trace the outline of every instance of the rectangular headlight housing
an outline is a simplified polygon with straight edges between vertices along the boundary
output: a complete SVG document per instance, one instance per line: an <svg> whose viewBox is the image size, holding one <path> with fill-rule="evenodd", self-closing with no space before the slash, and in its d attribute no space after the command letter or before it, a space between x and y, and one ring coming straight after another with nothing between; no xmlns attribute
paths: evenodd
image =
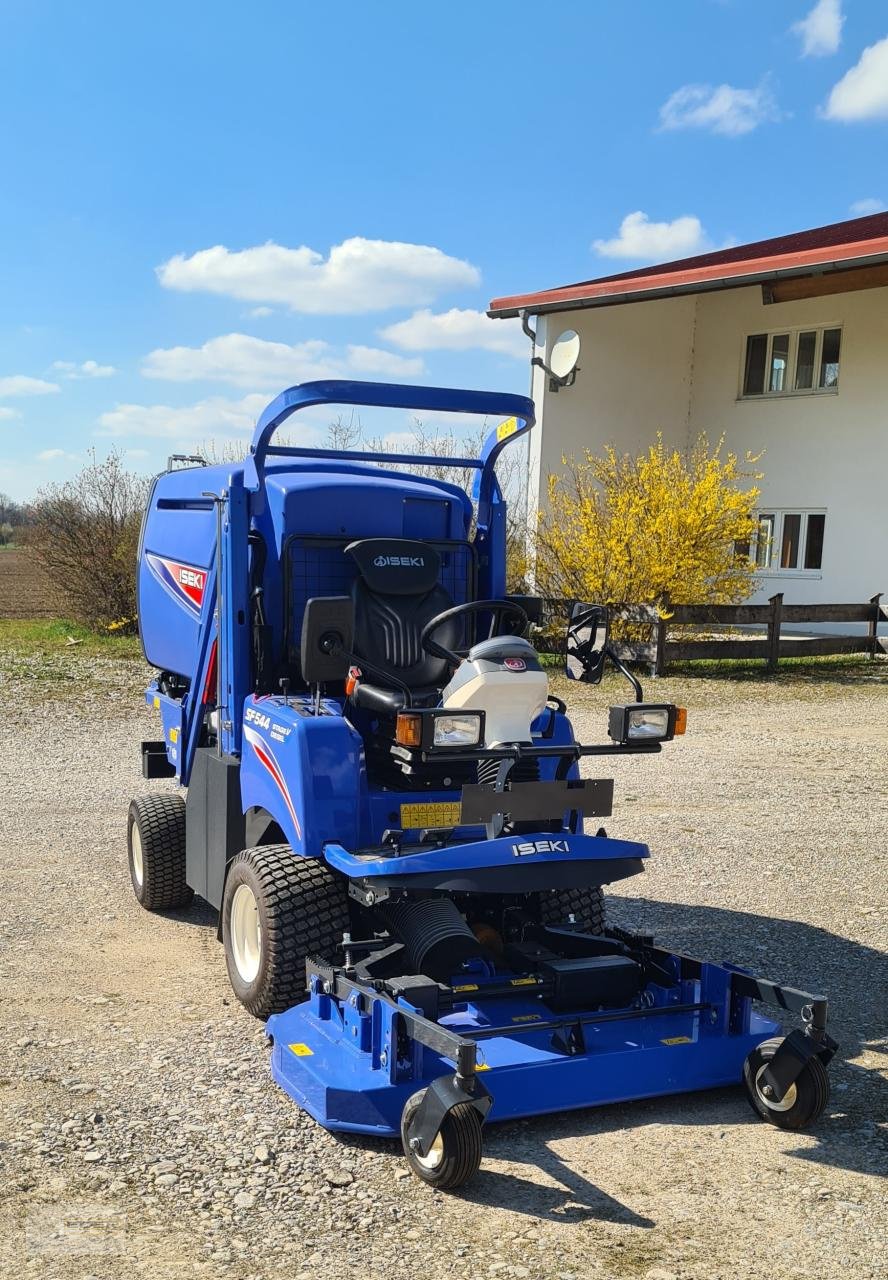
<svg viewBox="0 0 888 1280"><path fill-rule="evenodd" d="M480 742L482 727L482 717L480 713L467 712L456 714L436 712L433 718L433 728L432 747L437 748L463 748L475 746Z"/></svg>
<svg viewBox="0 0 888 1280"><path fill-rule="evenodd" d="M396 728L396 742L402 746L429 751L461 750L478 746L483 739L484 711L468 711L452 712L439 709L425 709L418 711L406 711L398 714Z"/></svg>
<svg viewBox="0 0 888 1280"><path fill-rule="evenodd" d="M622 745L634 743L671 741L677 731L683 732L685 714L683 709L671 704L633 703L609 707L608 734L613 741ZM681 727L677 726L680 719Z"/></svg>

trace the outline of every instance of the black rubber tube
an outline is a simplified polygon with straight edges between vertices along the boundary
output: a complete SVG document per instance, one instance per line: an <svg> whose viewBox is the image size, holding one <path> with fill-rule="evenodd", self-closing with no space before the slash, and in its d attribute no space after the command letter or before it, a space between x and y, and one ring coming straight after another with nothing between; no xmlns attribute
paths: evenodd
<svg viewBox="0 0 888 1280"><path fill-rule="evenodd" d="M408 899L386 903L380 910L390 930L406 947L412 971L443 982L457 973L465 961L481 955L484 949L466 923L453 902L446 898Z"/></svg>

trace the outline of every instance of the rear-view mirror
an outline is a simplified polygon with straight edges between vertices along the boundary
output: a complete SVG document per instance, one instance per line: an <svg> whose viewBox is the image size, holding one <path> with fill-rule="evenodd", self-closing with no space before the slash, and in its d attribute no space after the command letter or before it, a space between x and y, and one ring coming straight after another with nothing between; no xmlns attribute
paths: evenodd
<svg viewBox="0 0 888 1280"><path fill-rule="evenodd" d="M569 678L595 684L599 683L602 677L605 662L609 628L609 615L606 606L577 602L572 607L567 629L566 658L566 673Z"/></svg>

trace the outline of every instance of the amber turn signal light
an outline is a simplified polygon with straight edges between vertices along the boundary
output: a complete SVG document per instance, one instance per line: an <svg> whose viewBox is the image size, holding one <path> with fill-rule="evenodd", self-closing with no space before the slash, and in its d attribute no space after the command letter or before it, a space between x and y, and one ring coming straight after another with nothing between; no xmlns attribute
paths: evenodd
<svg viewBox="0 0 888 1280"><path fill-rule="evenodd" d="M674 734L676 736L685 734L687 726L687 709L684 707L676 706L675 711Z"/></svg>
<svg viewBox="0 0 888 1280"><path fill-rule="evenodd" d="M402 713L397 716L395 739L398 744L407 747L415 748L420 746L422 741L422 717L414 713Z"/></svg>

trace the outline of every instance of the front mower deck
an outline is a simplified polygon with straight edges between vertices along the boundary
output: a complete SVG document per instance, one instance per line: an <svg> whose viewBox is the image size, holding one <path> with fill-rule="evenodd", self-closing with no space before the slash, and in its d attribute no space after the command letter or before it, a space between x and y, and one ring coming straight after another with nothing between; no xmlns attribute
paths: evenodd
<svg viewBox="0 0 888 1280"><path fill-rule="evenodd" d="M273 1042L272 1073L279 1086L328 1129L397 1136L405 1103L414 1092L456 1075L465 1098L472 1099L478 1072L483 1094L492 1096L489 1118L494 1121L741 1083L746 1056L779 1031L779 1025L753 1008L753 999L765 1000L802 1013L818 1053L828 1053L827 1044L816 1039L825 1021L825 1003L820 998L759 980L731 966L701 962L654 947L651 940L610 931L641 951L655 968L660 981L650 981L627 1008L557 1008L550 981L540 974L488 973L482 964L443 985L418 977L385 982L370 976L361 964L348 970L308 962L309 1001L269 1019L268 1033Z"/></svg>

